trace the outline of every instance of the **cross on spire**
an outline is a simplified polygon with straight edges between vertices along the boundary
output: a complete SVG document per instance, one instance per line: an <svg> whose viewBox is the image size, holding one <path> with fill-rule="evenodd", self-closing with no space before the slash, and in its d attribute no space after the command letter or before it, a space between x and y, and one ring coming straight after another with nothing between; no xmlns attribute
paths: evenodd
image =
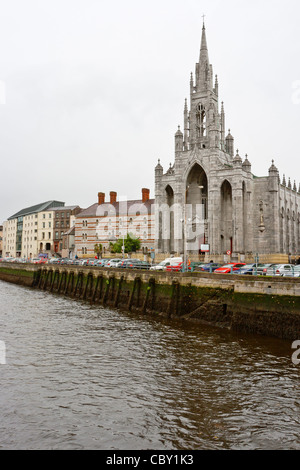
<svg viewBox="0 0 300 470"><path fill-rule="evenodd" d="M203 20L203 25L204 27L205 20L205 16L207 16L203 14L202 16Z"/></svg>

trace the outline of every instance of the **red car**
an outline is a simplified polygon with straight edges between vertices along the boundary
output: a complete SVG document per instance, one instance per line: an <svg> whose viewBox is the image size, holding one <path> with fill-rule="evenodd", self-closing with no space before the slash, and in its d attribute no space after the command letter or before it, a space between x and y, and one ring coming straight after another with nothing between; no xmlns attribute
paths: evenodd
<svg viewBox="0 0 300 470"><path fill-rule="evenodd" d="M183 270L183 262L181 262L174 265L170 265L166 267L166 271L169 272L182 272ZM192 267L188 266L188 270L191 270L191 268Z"/></svg>
<svg viewBox="0 0 300 470"><path fill-rule="evenodd" d="M34 258L33 260L32 258L32 263L35 264L45 264L47 263L47 259L43 258Z"/></svg>
<svg viewBox="0 0 300 470"><path fill-rule="evenodd" d="M220 274L229 273L239 271L239 269L246 265L244 264L246 263L230 263L216 269L214 272L217 274L219 273Z"/></svg>

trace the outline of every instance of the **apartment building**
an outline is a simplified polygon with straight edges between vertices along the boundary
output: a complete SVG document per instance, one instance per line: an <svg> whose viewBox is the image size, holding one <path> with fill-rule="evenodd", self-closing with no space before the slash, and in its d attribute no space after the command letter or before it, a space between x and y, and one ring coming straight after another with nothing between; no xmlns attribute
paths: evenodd
<svg viewBox="0 0 300 470"><path fill-rule="evenodd" d="M154 250L154 241L155 232L154 225L155 221L154 208L154 200L150 198L150 189L142 188L142 199L118 201L116 192L111 191L109 201L105 203L105 194L101 192L98 195L98 202L79 213L76 217L75 230L75 252L78 257L91 257L95 256L95 244L102 244L102 252L104 256L110 253L112 244L116 243L120 239L126 238L127 234L134 236L141 241L141 253L147 254Z"/></svg>
<svg viewBox="0 0 300 470"><path fill-rule="evenodd" d="M29 259L36 257L41 253L51 252L53 244L53 218L52 213L48 212L51 208L64 207L64 202L52 200L23 209L10 217L3 224L3 256L19 257Z"/></svg>

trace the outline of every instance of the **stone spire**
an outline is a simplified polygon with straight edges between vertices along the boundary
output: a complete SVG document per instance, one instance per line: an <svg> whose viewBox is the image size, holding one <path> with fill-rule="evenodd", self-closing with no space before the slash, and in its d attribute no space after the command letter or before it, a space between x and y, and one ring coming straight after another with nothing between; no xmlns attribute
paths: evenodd
<svg viewBox="0 0 300 470"><path fill-rule="evenodd" d="M239 150L238 149L235 157L233 160L234 165L237 166L242 166L242 162L243 163L241 158L239 154Z"/></svg>
<svg viewBox="0 0 300 470"><path fill-rule="evenodd" d="M278 171L278 170L276 166L275 167L275 163L273 159L272 162L272 164L270 168L269 169L269 174L275 174L275 172L277 177Z"/></svg>
<svg viewBox="0 0 300 470"><path fill-rule="evenodd" d="M225 141L226 148L226 152L232 157L234 157L234 139L231 133L230 128L228 131L228 134Z"/></svg>
<svg viewBox="0 0 300 470"><path fill-rule="evenodd" d="M280 183L280 179L278 170L275 164L274 160L272 160L272 164L270 168L269 169L268 190L271 192L278 192Z"/></svg>
<svg viewBox="0 0 300 470"><path fill-rule="evenodd" d="M218 77L216 74L215 79L215 86L214 91L217 96L219 95L219 86L218 81Z"/></svg>
<svg viewBox="0 0 300 470"><path fill-rule="evenodd" d="M250 161L248 160L248 156L246 153L245 159L242 165L243 169L248 172L251 172L251 167L252 169Z"/></svg>
<svg viewBox="0 0 300 470"><path fill-rule="evenodd" d="M200 52L199 64L197 64L196 71L197 79L197 83L196 83L198 91L207 90L211 81L212 83L211 70L209 60L207 43L206 34L205 24L203 23L201 43Z"/></svg>

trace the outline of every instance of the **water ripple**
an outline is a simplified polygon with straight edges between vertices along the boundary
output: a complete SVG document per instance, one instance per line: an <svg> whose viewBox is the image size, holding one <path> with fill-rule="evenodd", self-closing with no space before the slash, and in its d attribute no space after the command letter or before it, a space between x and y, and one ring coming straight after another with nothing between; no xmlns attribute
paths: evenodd
<svg viewBox="0 0 300 470"><path fill-rule="evenodd" d="M7 364L1 366L1 397L0 449L167 449L300 449L299 394L299 369L291 364L291 345L287 342L274 339L233 334L227 331L194 325L189 325L91 306L87 303L0 282L0 340L5 341Z"/></svg>

